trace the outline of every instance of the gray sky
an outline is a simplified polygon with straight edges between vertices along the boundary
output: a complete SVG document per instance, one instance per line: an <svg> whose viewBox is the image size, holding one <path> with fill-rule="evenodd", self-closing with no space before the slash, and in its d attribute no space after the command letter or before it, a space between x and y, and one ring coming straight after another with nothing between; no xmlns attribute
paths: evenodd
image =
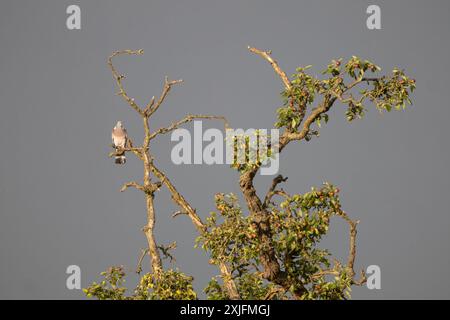
<svg viewBox="0 0 450 320"><path fill-rule="evenodd" d="M83 299L81 291L70 291L65 288L66 266L73 264L81 266L83 287L99 278L98 274L109 266L122 264L132 270L146 241L140 229L145 224L144 197L136 191L118 192L122 183L142 177L141 164L130 156L126 166L117 168L108 157L111 128L120 118L135 141L141 139L141 121L117 95L105 58L117 49L145 49L144 56L117 59L117 68L128 76L125 83L130 95L143 105L152 96L160 93L164 76L184 79L186 83L174 89L154 119L154 127L160 127L189 113L220 114L226 116L235 128L272 128L282 84L265 61L247 52L247 44L270 50L289 75L297 66L314 65L313 71L318 74L331 59L356 55L372 60L388 72L395 66L406 69L417 81L413 107L405 112L380 115L372 108L364 120L348 124L340 104L330 114L331 121L323 128L319 139L290 145L281 156L280 173L289 176L286 191L302 193L328 180L341 188L344 209L355 219L360 219L357 268L373 264L381 266L381 290L353 289L355 299L450 298L450 216L447 197L450 191L449 108L448 99L450 2L446 1L331 1L196 1L49 1L2 1L0 11L0 298ZM202 216L213 209L213 195L217 192L239 192L237 173L225 165L173 165L170 159L171 141L169 135L152 144L158 163ZM162 243L178 242L176 267L194 276L198 293L217 271L207 263L207 255L192 246L197 233L186 217L170 218L175 208L166 191L157 194L157 240ZM341 222L333 224L332 232L323 244L341 257L347 251L347 230ZM80 4L83 29L74 31L66 30L66 6ZM382 30L367 30L365 10L370 3L381 6ZM271 177L257 177L259 190L265 190Z"/></svg>

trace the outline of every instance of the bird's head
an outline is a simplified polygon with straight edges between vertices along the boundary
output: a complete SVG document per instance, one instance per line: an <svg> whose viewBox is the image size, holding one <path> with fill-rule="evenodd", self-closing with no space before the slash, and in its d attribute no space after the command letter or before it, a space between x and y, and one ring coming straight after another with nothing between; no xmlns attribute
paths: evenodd
<svg viewBox="0 0 450 320"><path fill-rule="evenodd" d="M123 126L122 121L117 121L116 128L124 129L123 128Z"/></svg>

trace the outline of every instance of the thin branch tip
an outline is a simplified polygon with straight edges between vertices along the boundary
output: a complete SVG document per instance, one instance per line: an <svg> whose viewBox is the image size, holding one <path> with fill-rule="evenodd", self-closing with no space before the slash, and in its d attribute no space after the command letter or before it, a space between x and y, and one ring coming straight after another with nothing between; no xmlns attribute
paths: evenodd
<svg viewBox="0 0 450 320"><path fill-rule="evenodd" d="M256 54L260 56L268 62L270 63L275 72L281 79L284 85L287 90L291 89L292 86L290 81L288 77L284 71L280 68L276 60L274 60L271 56L272 52L271 50L265 51L258 49L254 47L249 47L249 51Z"/></svg>

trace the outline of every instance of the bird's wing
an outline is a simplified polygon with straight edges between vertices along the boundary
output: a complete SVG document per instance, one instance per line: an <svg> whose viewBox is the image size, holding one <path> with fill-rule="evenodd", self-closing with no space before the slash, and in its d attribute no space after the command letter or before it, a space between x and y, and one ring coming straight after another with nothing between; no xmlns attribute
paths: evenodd
<svg viewBox="0 0 450 320"><path fill-rule="evenodd" d="M123 129L124 135L124 147L126 147L128 143L128 138L127 131L124 127Z"/></svg>
<svg viewBox="0 0 450 320"><path fill-rule="evenodd" d="M117 147L125 148L127 138L126 133L127 132L122 129L118 128L114 128L116 129L113 129L112 136L113 144Z"/></svg>

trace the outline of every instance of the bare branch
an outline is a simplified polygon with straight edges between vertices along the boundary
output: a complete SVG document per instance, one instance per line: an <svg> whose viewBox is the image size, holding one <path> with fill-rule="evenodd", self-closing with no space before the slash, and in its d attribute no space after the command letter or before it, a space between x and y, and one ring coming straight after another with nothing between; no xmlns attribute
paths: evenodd
<svg viewBox="0 0 450 320"><path fill-rule="evenodd" d="M288 177L285 177L285 178L281 175L279 175L273 179L272 184L267 193L264 201L264 207L267 207L269 204L270 200L275 193L275 190L278 185L279 184L283 182L287 181Z"/></svg>
<svg viewBox="0 0 450 320"><path fill-rule="evenodd" d="M263 58L270 63L276 73L278 74L287 90L291 89L292 86L290 81L286 74L279 66L276 60L274 60L271 56L271 51L263 51L253 47L248 46L248 50L253 53L257 54Z"/></svg>
<svg viewBox="0 0 450 320"><path fill-rule="evenodd" d="M361 269L360 274L359 280L357 280L353 279L352 282L354 284L360 286L367 282L367 277L364 270L362 270Z"/></svg>
<svg viewBox="0 0 450 320"><path fill-rule="evenodd" d="M126 148L116 148L116 150L108 154L108 157L111 157L123 155L123 153L128 152L132 152L137 155L138 158L141 158L142 148L138 147L128 147Z"/></svg>
<svg viewBox="0 0 450 320"><path fill-rule="evenodd" d="M188 215L187 213L179 210L180 211L177 211L172 214L172 218L175 218L180 215Z"/></svg>
<svg viewBox="0 0 450 320"><path fill-rule="evenodd" d="M124 192L127 189L131 187L133 187L139 190L144 192L146 191L145 187L133 181L126 183L122 186L120 192Z"/></svg>
<svg viewBox="0 0 450 320"><path fill-rule="evenodd" d="M207 228L198 215L196 211L177 190L175 187L163 172L156 167L155 167L153 163L150 163L150 168L155 175L164 183L170 192L174 201L179 205L190 218L192 222L199 232L201 234L207 232ZM231 299L241 299L239 294L228 267L224 262L220 262L219 267L224 284Z"/></svg>
<svg viewBox="0 0 450 320"><path fill-rule="evenodd" d="M142 262L146 254L147 255L149 251L149 249L147 248L141 250L141 254L137 264L136 271L137 274L140 274L142 271Z"/></svg>
<svg viewBox="0 0 450 320"><path fill-rule="evenodd" d="M359 220L354 221L349 218L346 212L342 211L339 214L340 218L341 217L348 223L349 227L349 251L347 261L347 268L350 270L352 278L355 274L354 268L354 264L356 256L356 244L357 226L359 222Z"/></svg>
<svg viewBox="0 0 450 320"><path fill-rule="evenodd" d="M122 83L123 75L120 75L114 67L112 60L115 56L127 54L141 55L143 51L124 50L115 52L109 57L108 62L115 80L119 89L119 94L127 101L130 106L142 116L144 129L144 139L142 147L138 148L134 148L130 139L126 148L117 148L114 152L110 153L110 157L124 154L126 152L134 152L144 164L144 174L143 185L133 182L126 183L122 188L122 192L131 186L146 193L147 223L142 229L147 238L149 248L143 251L139 260L137 270L138 273L142 271L142 260L147 253L150 257L151 267L156 274L162 271L162 264L158 249L164 248L157 245L154 235L155 213L153 201L155 191L165 184L171 193L173 199L191 219L193 223L201 233L207 232L207 228L203 223L197 213L177 190L163 172L157 169L153 164L153 158L149 150L150 139L157 135L171 131L175 129L179 126L194 119L219 119L225 121L225 128L228 124L225 118L217 116L189 115L180 121L169 126L158 130L153 133L150 132L149 119L151 115L157 111L169 93L173 85L180 84L182 80L169 81L166 76L161 95L156 102L153 96L143 111L135 102L134 99L130 98L125 91ZM219 266L222 277L230 299L239 299L240 297L229 270L226 264L220 262ZM153 184L149 173L152 173L161 180Z"/></svg>
<svg viewBox="0 0 450 320"><path fill-rule="evenodd" d="M359 280L356 280L355 277L354 264L356 256L356 240L357 230L356 228L359 222L359 220L354 221L350 219L346 212L341 211L336 214L343 219L348 223L349 227L349 248L347 260L345 267L346 270L351 279L351 283L355 285L360 285L364 284L368 280L364 271L365 270L361 270ZM328 275L339 276L343 267L339 261L335 259L333 268L328 269L317 272L311 276L311 279L317 279Z"/></svg>
<svg viewBox="0 0 450 320"><path fill-rule="evenodd" d="M117 51L112 54L108 59L108 64L112 72L114 78L116 82L119 89L118 95L122 96L125 101L137 112L142 116L144 115L143 111L141 109L136 103L134 99L129 97L125 90L123 86L122 81L125 77L125 76L118 73L114 66L112 62L112 60L115 56L122 55L140 55L144 54L142 49L140 50L127 50Z"/></svg>
<svg viewBox="0 0 450 320"><path fill-rule="evenodd" d="M150 109L151 109L155 102L155 96L153 96L149 102L144 110L144 114L147 115Z"/></svg>
<svg viewBox="0 0 450 320"><path fill-rule="evenodd" d="M167 127L165 127L161 128L150 134L150 140L154 138L158 135L160 134L164 134L172 131L178 128L182 125L197 119L207 119L214 120L212 119L221 120L224 122L225 129L229 128L228 122L225 117L221 116L207 115L187 115L186 117L181 120L178 121L173 123Z"/></svg>
<svg viewBox="0 0 450 320"><path fill-rule="evenodd" d="M148 108L145 113L146 116L149 117L158 110L158 109L164 101L166 97L170 91L173 85L182 83L184 81L181 79L177 80L169 81L167 76L166 75L163 90L156 104L152 104L151 106L146 108L147 109Z"/></svg>
<svg viewBox="0 0 450 320"><path fill-rule="evenodd" d="M159 273L162 269L162 264L155 239L153 231L155 223L155 217L153 201L154 191L161 185L152 184L150 180L150 173L148 167L149 158L148 149L148 138L149 134L148 123L148 118L144 112L136 103L133 98L130 98L123 87L122 80L124 76L118 73L111 60L116 56L121 55L139 55L143 54L143 50L124 50L114 52L108 59L108 64L119 89L118 95L121 95L124 99L135 111L139 113L144 121L144 126L145 134L144 145L140 148L134 148L131 140L128 140L126 148L116 148L115 152L110 153L110 156L118 155L122 155L126 152L133 152L140 160L144 162L144 177L143 186L133 181L125 184L120 191L123 191L130 187L133 187L146 193L147 223L143 230L146 236L148 243L148 252L150 257L151 267L154 273ZM152 99L149 103L150 107L153 105Z"/></svg>
<svg viewBox="0 0 450 320"><path fill-rule="evenodd" d="M185 211L199 231L204 232L206 231L206 227L196 212L192 207L178 191L165 174L151 163L150 168L154 175L160 179L162 183L166 185L172 196L172 199Z"/></svg>
<svg viewBox="0 0 450 320"><path fill-rule="evenodd" d="M365 272L361 269L360 275L360 279L358 280L355 279L354 263L356 258L356 245L357 225L359 224L359 220L354 221L350 219L346 212L340 211L337 215L344 219L348 223L349 227L349 248L346 267L353 284L358 285L364 284L367 280ZM313 275L312 278L316 278L321 277L327 275L339 275L338 269L341 269L341 265L338 261L334 261L336 266L332 269L327 270L323 270Z"/></svg>

